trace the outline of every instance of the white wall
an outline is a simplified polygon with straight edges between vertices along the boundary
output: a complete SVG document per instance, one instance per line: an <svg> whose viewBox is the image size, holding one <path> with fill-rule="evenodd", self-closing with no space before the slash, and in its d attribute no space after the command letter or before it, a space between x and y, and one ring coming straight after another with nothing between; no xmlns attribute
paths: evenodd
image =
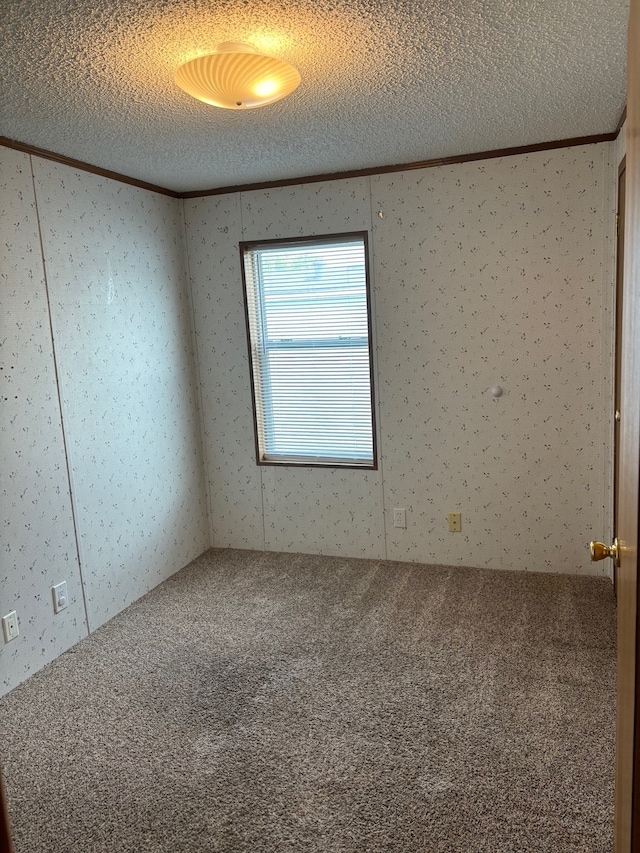
<svg viewBox="0 0 640 853"><path fill-rule="evenodd" d="M211 530L215 545L544 571L605 573L601 565L588 563L587 541L610 533L610 473L611 317L613 286L613 217L615 174L613 143L605 143L417 171L196 199L184 202L202 389ZM380 466L379 472L259 467L255 463L238 241L330 233L368 228L372 236ZM463 512L463 533L448 534L445 515L454 509ZM390 521L393 506L407 507L407 530L394 530ZM505 394L495 401L488 391L497 383Z"/></svg>
<svg viewBox="0 0 640 853"><path fill-rule="evenodd" d="M356 180L185 201L188 236L188 252L193 291L195 323L202 386L208 483L210 494L212 538L216 546L339 554L376 558L384 549L384 533L380 526L382 500L380 472L332 469L260 467L256 465L238 241L249 235L251 239L371 229L368 178Z"/></svg>
<svg viewBox="0 0 640 853"><path fill-rule="evenodd" d="M0 255L3 301L8 292L10 313L3 323L0 365L11 374L13 396L2 431L4 541L1 556L0 614L17 609L21 636L0 648L0 688L5 691L98 626L202 552L209 544L193 362L189 304L181 232L181 202L0 147L2 215ZM67 579L71 606L59 616L53 616L50 586Z"/></svg>
<svg viewBox="0 0 640 853"><path fill-rule="evenodd" d="M0 320L0 498L2 522L2 540L0 550L0 616L14 610L18 611L20 635L9 644L0 643L0 695L64 651L87 634L69 491L45 284L29 156L0 147L0 282L2 289ZM56 617L52 609L51 585L67 579L70 605Z"/></svg>
<svg viewBox="0 0 640 853"><path fill-rule="evenodd" d="M193 304L189 305L182 240L181 202L0 147L0 355L2 548L0 552L0 614L18 610L21 635L0 648L0 693L4 693L211 545L535 570L598 573L607 569L587 562L586 541L610 535L610 429L614 212L620 141L441 168L191 200L184 203ZM258 467L255 458L238 240L363 230L372 238L380 470L376 472ZM54 617L49 587L63 579L69 583L70 607ZM393 506L407 507L408 528L399 532L389 524ZM463 513L463 533L446 533L446 512ZM195 318L198 358L192 359L191 309ZM196 398L202 396L203 465ZM506 393L496 402L488 392L498 382ZM211 509L207 531L204 475Z"/></svg>

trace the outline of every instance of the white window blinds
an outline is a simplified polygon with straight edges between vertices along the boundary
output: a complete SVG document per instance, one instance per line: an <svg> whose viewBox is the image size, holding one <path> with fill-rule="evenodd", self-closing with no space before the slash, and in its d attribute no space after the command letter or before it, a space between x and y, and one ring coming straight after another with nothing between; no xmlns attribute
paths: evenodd
<svg viewBox="0 0 640 853"><path fill-rule="evenodd" d="M259 462L375 467L366 234L293 241L241 244L243 263Z"/></svg>

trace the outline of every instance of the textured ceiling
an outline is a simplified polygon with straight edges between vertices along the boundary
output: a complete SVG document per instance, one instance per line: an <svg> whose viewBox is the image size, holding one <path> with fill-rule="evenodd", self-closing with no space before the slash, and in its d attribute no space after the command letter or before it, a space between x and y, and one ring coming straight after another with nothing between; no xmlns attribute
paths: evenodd
<svg viewBox="0 0 640 853"><path fill-rule="evenodd" d="M1 0L0 135L174 190L186 191L388 165L614 131L625 102L627 0L278 0ZM229 112L195 101L174 85L173 71L186 60L211 51L223 41L246 41L299 67L303 82L292 96L274 105L248 112Z"/></svg>

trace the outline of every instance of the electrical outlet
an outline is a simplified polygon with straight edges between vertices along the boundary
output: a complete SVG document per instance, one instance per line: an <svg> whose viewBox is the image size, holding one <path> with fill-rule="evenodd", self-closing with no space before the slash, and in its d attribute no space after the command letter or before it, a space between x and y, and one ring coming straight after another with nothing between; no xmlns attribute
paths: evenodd
<svg viewBox="0 0 640 853"><path fill-rule="evenodd" d="M393 508L393 526L396 528L406 528L406 510L403 508Z"/></svg>
<svg viewBox="0 0 640 853"><path fill-rule="evenodd" d="M54 611L56 614L67 607L68 605L67 583L64 581L52 587L52 591Z"/></svg>
<svg viewBox="0 0 640 853"><path fill-rule="evenodd" d="M453 512L448 514L448 528L449 532L461 532L461 513L457 512Z"/></svg>
<svg viewBox="0 0 640 853"><path fill-rule="evenodd" d="M4 638L4 642L7 643L16 638L19 634L18 620L16 611L14 610L2 618L2 623Z"/></svg>

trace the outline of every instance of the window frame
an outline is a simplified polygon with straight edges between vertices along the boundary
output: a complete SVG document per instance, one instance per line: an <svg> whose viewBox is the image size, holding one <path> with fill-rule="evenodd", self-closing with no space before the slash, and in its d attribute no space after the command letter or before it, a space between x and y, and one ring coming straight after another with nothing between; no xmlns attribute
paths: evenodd
<svg viewBox="0 0 640 853"><path fill-rule="evenodd" d="M239 249L249 368L256 464L262 466L372 471L378 470L377 427L375 412L375 382L371 271L369 248L368 231L352 231L329 234L259 240L239 241ZM297 245L302 247L344 242L344 240L357 239L363 241L364 259L369 375L369 389L372 438L372 461L362 464L350 460L343 463L338 460L317 461L289 459L262 459L260 451L258 420L258 409L256 399L256 385L254 373L249 303L245 270L245 258L248 251L276 246ZM269 396L271 399L271 383L269 383Z"/></svg>

